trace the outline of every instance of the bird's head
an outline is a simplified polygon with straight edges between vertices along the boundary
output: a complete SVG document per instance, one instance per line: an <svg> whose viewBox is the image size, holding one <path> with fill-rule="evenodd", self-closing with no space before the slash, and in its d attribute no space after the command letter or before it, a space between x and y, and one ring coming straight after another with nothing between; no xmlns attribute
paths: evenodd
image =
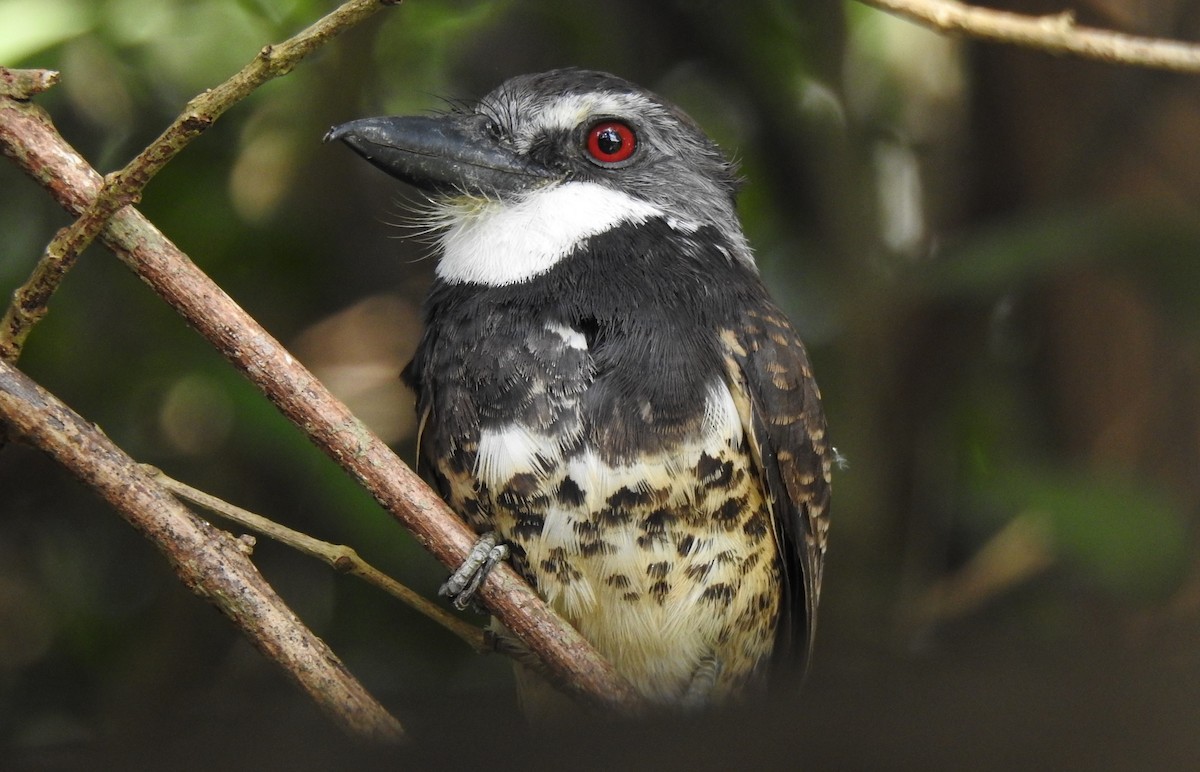
<svg viewBox="0 0 1200 772"><path fill-rule="evenodd" d="M505 284L531 278L573 252L588 238L616 227L662 218L684 237L708 226L717 229L732 258L753 263L733 207L738 182L735 167L685 112L650 92L613 75L593 71L567 69L514 77L474 104L443 115L367 118L336 126L325 138L341 140L377 167L430 195L446 228L441 238L444 254L438 272L445 280Z"/></svg>

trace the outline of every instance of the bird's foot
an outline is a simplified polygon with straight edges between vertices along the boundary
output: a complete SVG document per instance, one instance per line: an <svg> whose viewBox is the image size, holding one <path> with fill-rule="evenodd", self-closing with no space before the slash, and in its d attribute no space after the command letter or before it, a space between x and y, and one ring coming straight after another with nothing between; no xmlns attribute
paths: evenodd
<svg viewBox="0 0 1200 772"><path fill-rule="evenodd" d="M715 654L709 654L703 658L695 671L681 699L680 704L685 711L694 711L703 709L711 703L712 696L723 667L721 662Z"/></svg>
<svg viewBox="0 0 1200 772"><path fill-rule="evenodd" d="M499 542L497 535L492 531L480 537L462 564L439 589L439 595L451 597L454 607L462 611L470 604L483 581L495 565L508 557L510 549L504 544Z"/></svg>

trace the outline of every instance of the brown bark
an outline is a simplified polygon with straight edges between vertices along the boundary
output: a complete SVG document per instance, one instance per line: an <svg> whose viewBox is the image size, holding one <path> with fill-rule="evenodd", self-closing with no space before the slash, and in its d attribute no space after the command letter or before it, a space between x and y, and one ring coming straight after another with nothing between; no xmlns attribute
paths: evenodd
<svg viewBox="0 0 1200 772"><path fill-rule="evenodd" d="M187 589L215 604L265 656L274 661L339 724L356 735L384 740L402 739L403 729L346 669L333 652L298 619L261 576L236 539L194 515L154 481L145 470L94 427L7 362L0 360L0 414L12 434L45 452L101 496L162 551Z"/></svg>
<svg viewBox="0 0 1200 772"><path fill-rule="evenodd" d="M476 537L425 484L307 370L132 206L118 210L100 237L107 246L208 341L265 393L275 406L356 479L442 563L456 568L466 556ZM501 564L481 587L480 598L505 626L542 660L559 683L584 697L609 706L629 708L637 701L631 688L572 627L557 617L510 567ZM40 111L29 105L0 98L0 148L74 216L85 210L100 190L102 178L60 137Z"/></svg>

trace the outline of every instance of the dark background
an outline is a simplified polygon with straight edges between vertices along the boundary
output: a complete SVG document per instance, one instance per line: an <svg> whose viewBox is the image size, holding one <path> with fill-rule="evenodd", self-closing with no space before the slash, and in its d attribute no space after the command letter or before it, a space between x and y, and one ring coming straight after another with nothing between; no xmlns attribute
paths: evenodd
<svg viewBox="0 0 1200 772"><path fill-rule="evenodd" d="M327 768L406 759L420 766L944 769L989 768L1185 769L1200 764L1200 575L1195 524L1200 491L1200 79L1051 57L1039 53L944 38L852 2L567 0L414 0L383 12L233 109L149 185L141 209L409 459L412 455L411 401L396 377L415 341L418 305L433 269L428 246L406 235L408 191L321 137L330 125L359 116L439 109L443 98L480 96L512 74L570 65L609 69L682 104L743 166L742 216L769 285L809 343L835 443L850 465L835 476L834 520L814 671L802 696L685 722L520 729L506 660L473 656L452 637L370 588L261 538L254 558L268 579L417 738L410 750L385 752L348 742L209 606L185 592L151 546L58 467L19 444L0 450L0 768ZM107 252L93 247L66 280L20 365L135 456L197 486L318 537L347 544L415 589L432 594L445 572ZM286 38L333 6L316 0L9 0L0 3L0 63L62 70L62 84L39 98L65 136L103 172L119 168L162 129L192 95L228 77L266 43ZM34 184L0 163L0 292L16 288L65 217ZM1078 21L1143 34L1200 39L1200 2L1076 0ZM1008 2L1005 8L1031 13L1061 12L1062 3Z"/></svg>

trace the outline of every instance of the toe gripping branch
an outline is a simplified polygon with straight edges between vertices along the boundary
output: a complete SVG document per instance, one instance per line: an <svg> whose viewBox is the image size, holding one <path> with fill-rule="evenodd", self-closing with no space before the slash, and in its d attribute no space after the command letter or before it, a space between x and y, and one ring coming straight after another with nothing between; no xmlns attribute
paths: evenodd
<svg viewBox="0 0 1200 772"><path fill-rule="evenodd" d="M493 532L489 532L479 538L462 564L439 589L439 595L450 597L455 608L465 610L472 601L483 581L496 564L507 558L509 554L509 548L498 540L498 536Z"/></svg>

